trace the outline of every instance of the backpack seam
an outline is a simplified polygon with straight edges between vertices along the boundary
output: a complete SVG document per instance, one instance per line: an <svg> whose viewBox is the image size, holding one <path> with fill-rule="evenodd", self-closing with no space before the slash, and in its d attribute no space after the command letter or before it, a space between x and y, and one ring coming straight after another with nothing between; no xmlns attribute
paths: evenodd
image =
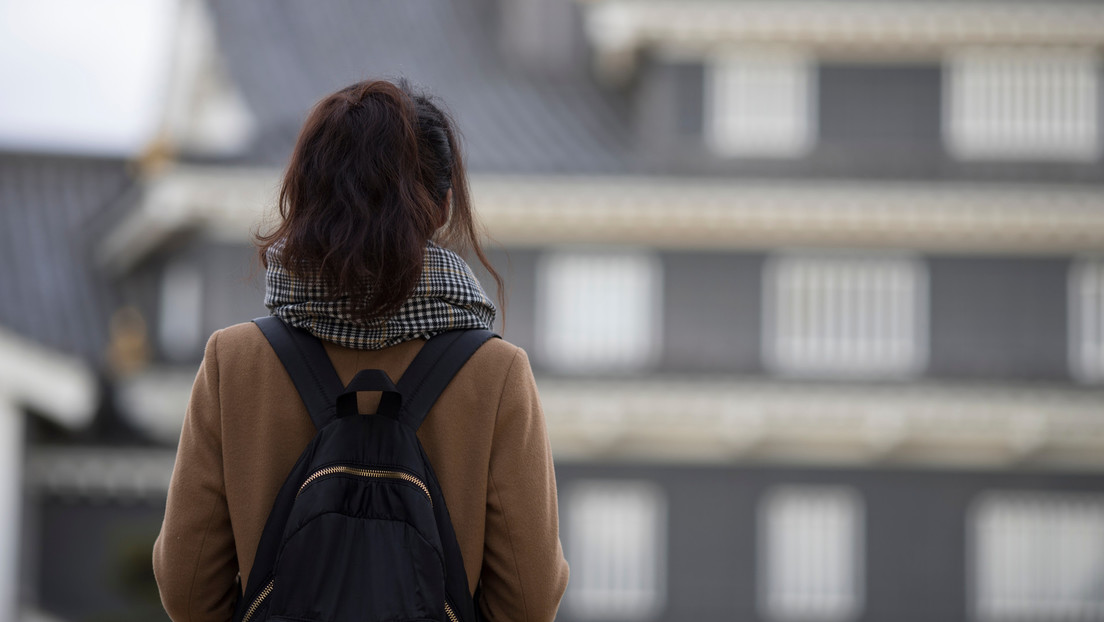
<svg viewBox="0 0 1104 622"><path fill-rule="evenodd" d="M298 533L304 529L309 522L326 515L335 514L345 517L363 520L376 520L401 523L409 526L414 533L427 545L433 550L441 566L443 576L447 576L447 565L442 551L425 537L417 527L405 519L393 518L367 517L354 517L335 510L331 510L314 515L306 522L298 526L295 530L283 537L281 547L280 553L275 560L272 572L274 577L276 572L276 567L279 563L284 549L289 541L293 539Z"/></svg>

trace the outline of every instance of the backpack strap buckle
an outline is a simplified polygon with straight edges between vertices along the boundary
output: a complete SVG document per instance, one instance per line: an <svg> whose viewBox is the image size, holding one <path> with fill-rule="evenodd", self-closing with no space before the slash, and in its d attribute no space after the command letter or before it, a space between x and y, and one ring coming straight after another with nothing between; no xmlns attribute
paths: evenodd
<svg viewBox="0 0 1104 622"><path fill-rule="evenodd" d="M383 393L377 413L395 418L400 410L402 403L402 395L390 378L384 371L377 369L366 369L359 371L336 399L336 418L358 414L356 398L357 393L363 391L378 391Z"/></svg>

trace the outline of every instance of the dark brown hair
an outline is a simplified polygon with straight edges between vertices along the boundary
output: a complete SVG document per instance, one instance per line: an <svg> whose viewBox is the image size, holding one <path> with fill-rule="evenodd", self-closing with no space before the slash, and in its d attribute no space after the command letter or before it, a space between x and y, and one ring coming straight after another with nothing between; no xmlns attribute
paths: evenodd
<svg viewBox="0 0 1104 622"><path fill-rule="evenodd" d="M348 297L353 315L363 320L387 318L397 311L411 294L421 277L427 241L431 240L462 254L473 252L497 283L501 299L502 281L483 253L471 207L467 180L456 131L449 116L427 96L413 92L407 84L378 80L356 83L326 97L315 105L301 130L282 184L278 202L281 223L270 233L256 236L262 263L267 267L266 251L278 243L280 263L297 275L320 279L334 299Z"/></svg>

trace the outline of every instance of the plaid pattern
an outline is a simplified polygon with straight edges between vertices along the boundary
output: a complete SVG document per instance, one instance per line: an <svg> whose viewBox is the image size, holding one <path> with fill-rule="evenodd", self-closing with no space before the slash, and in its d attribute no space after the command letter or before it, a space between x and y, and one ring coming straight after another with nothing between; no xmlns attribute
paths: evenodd
<svg viewBox="0 0 1104 622"><path fill-rule="evenodd" d="M281 264L279 257L280 244L273 244L267 251L266 289L265 304L272 314L278 316L290 325L305 328L318 338L356 349L376 350L414 339L426 339L438 333L461 328L491 328L496 312L496 308L465 261L456 254L430 242L426 250L422 276L410 297L391 318L367 322L351 317L348 297L329 301L324 286L317 280L294 275Z"/></svg>

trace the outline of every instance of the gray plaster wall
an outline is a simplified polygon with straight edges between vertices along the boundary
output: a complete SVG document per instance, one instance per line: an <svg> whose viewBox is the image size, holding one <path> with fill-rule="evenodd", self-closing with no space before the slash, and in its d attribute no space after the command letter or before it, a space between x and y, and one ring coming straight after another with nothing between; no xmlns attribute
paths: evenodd
<svg viewBox="0 0 1104 622"><path fill-rule="evenodd" d="M929 270L929 362L924 375L937 378L1068 381L1068 258L960 256L935 255L924 258ZM717 373L758 374L764 371L761 356L763 254L708 251L660 251L664 277L662 351L656 365L643 373ZM536 371L542 370L535 342L536 267L540 249L510 249L508 271L503 254L493 255L509 285L507 338L530 350Z"/></svg>
<svg viewBox="0 0 1104 622"><path fill-rule="evenodd" d="M656 365L644 371L755 373L761 371L759 338L761 321L761 277L763 258L761 254L700 251L666 251L657 253L662 263L663 296L661 353ZM536 371L547 372L542 365L542 355L536 341L537 265L544 250L529 248L488 251L488 257L507 284L506 325L502 332L501 319L498 328L505 338L529 351L531 361ZM495 297L493 281L480 266L472 266L488 293Z"/></svg>
<svg viewBox="0 0 1104 622"><path fill-rule="evenodd" d="M817 83L818 136L815 149L809 158L809 167L834 174L860 176L873 172L882 175L936 177L943 153L941 134L941 71L938 65L869 65L823 64L819 67Z"/></svg>
<svg viewBox="0 0 1104 622"><path fill-rule="evenodd" d="M539 250L527 248L494 248L485 250L487 257L506 285L505 308L501 307L498 293L494 280L484 268L476 261L471 264L474 272L486 291L500 308L496 320L496 329L504 338L528 351L532 360L535 343L535 335L536 275Z"/></svg>
<svg viewBox="0 0 1104 622"><path fill-rule="evenodd" d="M1009 258L940 256L929 258L930 290L930 376L951 378L994 377L1013 379L1064 380L1069 378L1067 350L1068 346L1068 280L1069 260L1065 258Z"/></svg>
<svg viewBox="0 0 1104 622"><path fill-rule="evenodd" d="M246 322L269 313L263 303L265 291L264 284L264 270L253 247L228 243L204 242L195 249L206 276L204 308L204 333L209 334L221 328L237 323Z"/></svg>
<svg viewBox="0 0 1104 622"><path fill-rule="evenodd" d="M823 60L817 65L815 78L817 135L813 149L806 155L786 158L724 157L714 154L706 144L705 97L708 67L704 62L645 56L631 93L634 103L634 128L641 170L662 174L716 175L757 177L901 179L918 180L1060 181L1080 183L1104 183L1104 169L1099 162L1023 161L961 161L949 156L942 139L943 69L938 62L867 63Z"/></svg>
<svg viewBox="0 0 1104 622"><path fill-rule="evenodd" d="M681 173L688 173L708 166L710 159L701 142L703 118L704 70L700 63L684 62L674 63L655 60L641 65L632 96L634 119L634 133L638 148L636 152L645 168L655 172L667 171Z"/></svg>
<svg viewBox="0 0 1104 622"><path fill-rule="evenodd" d="M675 251L661 254L664 264L664 325L661 367L665 370L681 372L724 372L755 373L761 371L760 340L762 321L762 276L763 256L757 254L715 252Z"/></svg>

